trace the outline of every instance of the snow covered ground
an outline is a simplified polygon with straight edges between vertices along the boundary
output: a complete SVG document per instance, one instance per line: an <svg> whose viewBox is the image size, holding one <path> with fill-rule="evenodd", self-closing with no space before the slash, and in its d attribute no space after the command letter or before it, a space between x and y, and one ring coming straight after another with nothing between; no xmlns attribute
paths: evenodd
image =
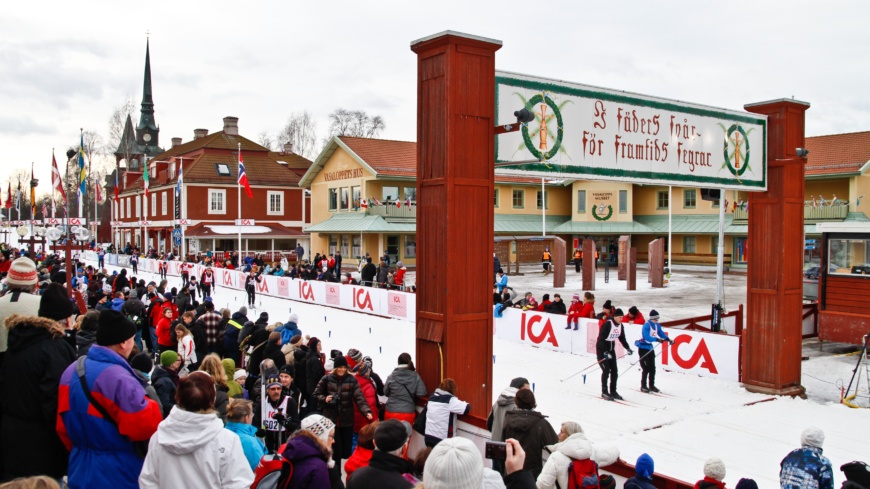
<svg viewBox="0 0 870 489"><path fill-rule="evenodd" d="M617 281L617 269L612 266L608 283L604 282L605 269L601 265L596 275L596 312L608 299L624 310L635 304L645 316L652 309L656 309L662 316L662 322L693 317L710 315L716 292L716 271L714 267L675 265L670 282L664 289L653 289L648 281L646 264L639 264L637 270L636 291L626 291L626 281ZM581 274L575 273L573 265L567 268L565 288L553 289L553 275L544 276L541 266L520 266L520 276L509 276L508 285L521 295L530 291L539 302L544 294L558 293L568 305L574 293L579 293L582 298ZM728 311L737 310L740 304L746 304L746 270L726 272L725 277L725 303ZM416 277L412 270L406 276L407 283L416 283Z"/></svg>
<svg viewBox="0 0 870 489"><path fill-rule="evenodd" d="M659 370L656 385L671 397L639 393L640 368L628 366L637 356L621 359L619 391L632 405L617 404L600 400L600 370L592 368L586 378L578 375L564 382L560 381L593 362L590 358L494 339L494 399L513 377L526 376L534 386L539 411L547 415L557 432L562 421L579 421L592 441L617 445L623 459L633 464L641 453L649 453L654 458L657 472L691 482L703 477L703 461L712 456L723 458L727 467L727 485L732 488L742 476L755 479L762 488L778 488L779 462L793 449L799 447L800 434L806 426L816 425L826 432L825 455L830 458L835 470L836 488L844 479L838 467L853 460L870 460L870 425L867 411L851 409L836 403L839 399L838 378L848 383L857 356L816 356L804 362L803 384L808 390L809 400L770 397L746 392L740 384ZM400 320L389 319L265 296L249 318L267 310L271 321L285 321L291 311L299 314L302 332L323 339L325 350L356 348L373 358L374 370L386 379L402 352L414 353L415 324ZM682 296L668 299L681 307L668 310L670 318L709 313L709 298L705 272L680 271L672 288L654 292L646 288L645 274L638 274L637 305L643 309L660 307L655 296ZM243 293L220 288L213 295L217 306L236 310L245 303ZM732 273L729 288L737 289L746 278ZM620 294L614 282L612 298L628 303ZM169 277L170 286L180 287L180 278ZM815 352L819 344L811 342L805 350ZM140 274L145 280L156 279L154 275ZM737 291L729 294L736 304Z"/></svg>

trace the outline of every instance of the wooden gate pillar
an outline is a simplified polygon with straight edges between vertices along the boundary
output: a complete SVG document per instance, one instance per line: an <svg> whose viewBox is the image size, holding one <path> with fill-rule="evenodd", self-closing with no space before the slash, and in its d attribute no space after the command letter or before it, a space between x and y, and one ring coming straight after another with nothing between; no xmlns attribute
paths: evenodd
<svg viewBox="0 0 870 489"><path fill-rule="evenodd" d="M802 266L804 242L804 159L796 157L796 149L804 146L804 120L809 104L791 99L781 99L743 106L747 112L768 115L767 142L767 192L749 192L749 220L748 243L750 247L748 271L747 324L743 337L743 381L749 391L781 395L803 395L804 389L801 385L802 305Z"/></svg>
<svg viewBox="0 0 870 489"><path fill-rule="evenodd" d="M583 258L582 262L582 289L585 291L594 291L596 282L596 261L595 257L596 247L594 240L590 239L584 239L582 242L582 254Z"/></svg>
<svg viewBox="0 0 870 489"><path fill-rule="evenodd" d="M472 417L485 424L492 401L492 350L493 316L490 288L493 247L494 151L495 53L503 44L499 41L448 31L411 42L411 50L418 55L417 163L418 195L417 231L418 239L417 273L419 288L417 297L416 360L420 374L431 394L443 378L454 378L458 387L457 397L470 403Z"/></svg>

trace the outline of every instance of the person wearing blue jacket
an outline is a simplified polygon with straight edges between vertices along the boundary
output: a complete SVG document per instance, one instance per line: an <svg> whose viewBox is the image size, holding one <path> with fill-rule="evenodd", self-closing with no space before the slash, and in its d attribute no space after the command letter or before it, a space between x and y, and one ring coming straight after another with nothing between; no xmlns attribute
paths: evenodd
<svg viewBox="0 0 870 489"><path fill-rule="evenodd" d="M239 436L245 457L250 465L252 471L255 471L261 459L266 453L266 449L265 445L256 435L257 428L252 425L253 415L252 403L246 399L230 399L227 411L227 417L228 421L225 428Z"/></svg>
<svg viewBox="0 0 870 489"><path fill-rule="evenodd" d="M302 333L297 324L298 322L298 315L294 313L291 313L288 322L284 324L281 333L282 338L281 343L283 345L289 344L292 338L297 335L302 336Z"/></svg>
<svg viewBox="0 0 870 489"><path fill-rule="evenodd" d="M655 343L667 342L674 343L665 333L659 323L660 314L655 310L651 310L648 321L643 324L642 331L642 338L634 343L638 347L640 356L640 364L642 369L641 386L641 391L647 393L657 393L661 391L655 387L655 374L656 370L655 361ZM647 384L647 378L649 378L649 384Z"/></svg>
<svg viewBox="0 0 870 489"><path fill-rule="evenodd" d="M505 273L503 269L499 268L497 272L498 272L498 278L496 282L498 289L499 293L502 293L507 286L508 281L508 277Z"/></svg>

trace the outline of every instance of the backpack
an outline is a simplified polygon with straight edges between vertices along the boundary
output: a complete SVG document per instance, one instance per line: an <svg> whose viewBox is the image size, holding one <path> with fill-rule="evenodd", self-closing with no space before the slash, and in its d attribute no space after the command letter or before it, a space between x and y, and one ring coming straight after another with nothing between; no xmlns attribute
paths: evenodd
<svg viewBox="0 0 870 489"><path fill-rule="evenodd" d="M599 489L599 484L598 465L590 459L572 461L568 471L569 475L568 489Z"/></svg>
<svg viewBox="0 0 870 489"><path fill-rule="evenodd" d="M254 472L255 479L250 489L283 489L287 488L293 472L293 467L291 463L283 458L280 454L267 454L262 457Z"/></svg>

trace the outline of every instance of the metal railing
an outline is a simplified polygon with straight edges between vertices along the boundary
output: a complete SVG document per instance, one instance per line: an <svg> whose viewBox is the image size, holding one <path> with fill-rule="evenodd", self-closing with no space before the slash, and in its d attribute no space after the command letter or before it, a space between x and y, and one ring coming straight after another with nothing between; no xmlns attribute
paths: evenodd
<svg viewBox="0 0 870 489"><path fill-rule="evenodd" d="M811 206L804 206L804 218L805 222L810 223L817 221L844 220L848 214L848 206L840 205L825 205L814 208ZM734 210L734 222L742 221L748 221L748 208L741 209L739 208Z"/></svg>
<svg viewBox="0 0 870 489"><path fill-rule="evenodd" d="M383 205L384 206L373 206L368 208L367 213L370 215L380 216L386 218L397 218L416 219L417 215L417 208L415 204L409 207L404 204L399 208L394 203Z"/></svg>

